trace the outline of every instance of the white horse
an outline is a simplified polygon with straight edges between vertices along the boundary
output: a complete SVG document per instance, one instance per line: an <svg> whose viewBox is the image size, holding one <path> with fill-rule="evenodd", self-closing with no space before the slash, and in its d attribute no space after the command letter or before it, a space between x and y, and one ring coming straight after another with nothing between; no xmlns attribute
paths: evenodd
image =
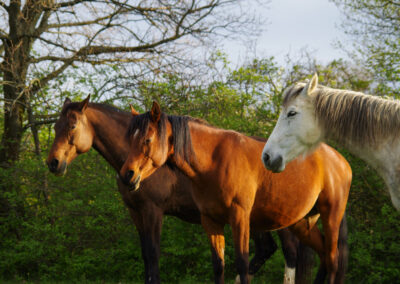
<svg viewBox="0 0 400 284"><path fill-rule="evenodd" d="M277 123L262 152L262 160L266 168L274 172L280 172L284 170L287 163L299 156L308 154L312 151L323 141L334 141L365 161L374 168L384 180L388 188L394 207L400 211L400 102L381 98L351 91L334 89L319 85L316 73L308 83L297 83L286 89L283 94L283 107Z"/></svg>

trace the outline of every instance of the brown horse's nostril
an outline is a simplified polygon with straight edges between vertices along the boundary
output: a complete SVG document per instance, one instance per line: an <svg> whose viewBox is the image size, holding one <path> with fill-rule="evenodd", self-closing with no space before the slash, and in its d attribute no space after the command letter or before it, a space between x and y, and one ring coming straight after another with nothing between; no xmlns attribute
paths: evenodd
<svg viewBox="0 0 400 284"><path fill-rule="evenodd" d="M49 169L52 171L56 171L58 167L59 163L59 160L55 158L53 158L50 163L49 165Z"/></svg>
<svg viewBox="0 0 400 284"><path fill-rule="evenodd" d="M130 183L129 182L134 175L134 171L133 170L129 170L129 172L128 170L125 176L126 182Z"/></svg>

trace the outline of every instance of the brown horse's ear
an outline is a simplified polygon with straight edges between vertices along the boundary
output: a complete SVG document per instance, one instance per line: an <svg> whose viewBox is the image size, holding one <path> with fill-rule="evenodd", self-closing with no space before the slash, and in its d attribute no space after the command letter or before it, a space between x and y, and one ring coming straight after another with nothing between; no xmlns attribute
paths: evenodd
<svg viewBox="0 0 400 284"><path fill-rule="evenodd" d="M63 104L63 106L67 106L66 105L71 103L72 102L67 96Z"/></svg>
<svg viewBox="0 0 400 284"><path fill-rule="evenodd" d="M81 102L79 106L79 108L81 112L85 111L88 105L89 100L90 98L90 94L89 94L86 99Z"/></svg>
<svg viewBox="0 0 400 284"><path fill-rule="evenodd" d="M130 103L130 107L132 116L136 116L139 115L139 112L136 111Z"/></svg>
<svg viewBox="0 0 400 284"><path fill-rule="evenodd" d="M153 122L158 122L160 119L161 113L161 109L159 104L155 101L153 101L153 105L151 110L150 113L151 118Z"/></svg>

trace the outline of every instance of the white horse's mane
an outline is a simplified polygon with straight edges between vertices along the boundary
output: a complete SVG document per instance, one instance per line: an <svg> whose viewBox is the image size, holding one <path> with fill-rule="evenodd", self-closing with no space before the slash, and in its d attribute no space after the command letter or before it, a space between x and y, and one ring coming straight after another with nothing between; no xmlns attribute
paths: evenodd
<svg viewBox="0 0 400 284"><path fill-rule="evenodd" d="M358 92L335 89L319 85L311 95L315 108L315 113L327 136L336 140L340 143L348 144L349 142L364 145L375 146L380 142L387 139L395 139L400 137L400 102L395 100L385 99L375 96L368 95ZM288 105L290 101L299 95L305 86L305 83L297 83L287 90L284 94L283 106Z"/></svg>

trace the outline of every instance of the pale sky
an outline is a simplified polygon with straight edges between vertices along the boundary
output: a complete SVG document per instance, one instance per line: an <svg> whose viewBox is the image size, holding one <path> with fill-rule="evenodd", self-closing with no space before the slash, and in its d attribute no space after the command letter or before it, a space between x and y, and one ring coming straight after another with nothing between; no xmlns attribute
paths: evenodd
<svg viewBox="0 0 400 284"><path fill-rule="evenodd" d="M283 63L285 55L289 53L294 56L299 53L302 48L306 47L310 50L315 51L315 57L319 62L326 63L334 59L347 57L343 52L334 48L333 44L335 40L343 40L347 38L339 27L342 15L335 5L327 0L272 0L270 4L266 7L261 8L261 15L265 15L268 22L264 32L257 41L255 47L257 56L275 56L279 63ZM228 53L230 59L234 62L241 62L246 55L248 48L242 44L231 45L231 43L224 46L224 51Z"/></svg>

